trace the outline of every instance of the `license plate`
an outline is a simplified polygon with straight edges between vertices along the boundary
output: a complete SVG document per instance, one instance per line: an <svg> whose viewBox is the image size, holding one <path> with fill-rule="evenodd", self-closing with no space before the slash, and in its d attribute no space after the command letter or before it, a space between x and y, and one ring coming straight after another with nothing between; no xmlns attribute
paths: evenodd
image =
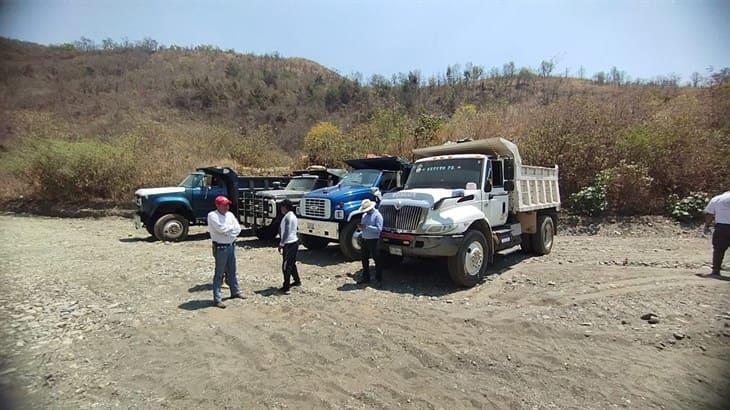
<svg viewBox="0 0 730 410"><path fill-rule="evenodd" d="M307 223L307 229L312 230L314 230L315 226L314 223Z"/></svg>
<svg viewBox="0 0 730 410"><path fill-rule="evenodd" d="M402 249L398 247L392 246L390 246L389 249L390 254L395 255L402 256Z"/></svg>
<svg viewBox="0 0 730 410"><path fill-rule="evenodd" d="M135 229L140 229L141 225L141 219L139 215L135 214L134 217L134 221Z"/></svg>

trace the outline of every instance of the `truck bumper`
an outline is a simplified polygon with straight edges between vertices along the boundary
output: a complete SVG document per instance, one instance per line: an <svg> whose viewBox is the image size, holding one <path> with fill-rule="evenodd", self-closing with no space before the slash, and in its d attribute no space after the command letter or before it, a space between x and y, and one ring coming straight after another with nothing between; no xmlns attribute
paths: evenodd
<svg viewBox="0 0 730 410"><path fill-rule="evenodd" d="M263 217L255 217L248 216L241 218L241 223L247 226L254 227L266 227L271 225L275 221L273 218Z"/></svg>
<svg viewBox="0 0 730 410"><path fill-rule="evenodd" d="M298 220L298 232L301 234L314 236L329 239L333 241L339 241L339 223L335 222L300 218Z"/></svg>
<svg viewBox="0 0 730 410"><path fill-rule="evenodd" d="M437 257L452 256L456 255L463 240L463 235L438 236L422 235L397 234L384 231L381 236L384 248L388 253L396 255L424 257Z"/></svg>

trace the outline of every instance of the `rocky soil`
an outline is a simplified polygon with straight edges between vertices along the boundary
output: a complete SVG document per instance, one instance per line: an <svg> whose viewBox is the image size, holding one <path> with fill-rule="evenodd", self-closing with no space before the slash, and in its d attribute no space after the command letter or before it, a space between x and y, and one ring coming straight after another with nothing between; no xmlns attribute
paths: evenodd
<svg viewBox="0 0 730 410"><path fill-rule="evenodd" d="M449 282L443 265L435 261L407 261L402 267L387 272L383 289L356 286L351 276L359 271L359 263L344 261L335 247L319 252L301 251L299 267L305 285L284 297L272 292L280 283L280 256L268 245L242 235L237 250L240 281L248 299L227 301L228 309L210 308L212 267L209 239L202 228L194 228L190 240L175 244L154 242L125 218L67 219L0 215L0 396L0 402L11 408L405 408L422 409L489 408L723 408L730 400L730 278L701 278L694 274L709 272L710 243L693 228L684 228L659 218L579 224L568 221L550 256L530 257L516 251L499 256L486 281L473 289L458 289Z"/></svg>

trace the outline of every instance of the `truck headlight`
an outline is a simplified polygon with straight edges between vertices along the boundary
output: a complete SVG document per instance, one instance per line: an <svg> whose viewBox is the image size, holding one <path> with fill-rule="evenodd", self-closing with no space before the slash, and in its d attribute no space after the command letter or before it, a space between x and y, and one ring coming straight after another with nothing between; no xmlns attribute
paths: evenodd
<svg viewBox="0 0 730 410"><path fill-rule="evenodd" d="M453 224L440 224L438 225L433 225L429 226L426 230L427 233L432 233L436 234L445 233L453 230L457 225Z"/></svg>
<svg viewBox="0 0 730 410"><path fill-rule="evenodd" d="M273 217L274 216L276 215L276 208L277 208L275 200L270 200L268 206L268 211L269 215Z"/></svg>
<svg viewBox="0 0 730 410"><path fill-rule="evenodd" d="M344 219L344 210L338 209L339 210L335 210L334 215L335 219Z"/></svg>

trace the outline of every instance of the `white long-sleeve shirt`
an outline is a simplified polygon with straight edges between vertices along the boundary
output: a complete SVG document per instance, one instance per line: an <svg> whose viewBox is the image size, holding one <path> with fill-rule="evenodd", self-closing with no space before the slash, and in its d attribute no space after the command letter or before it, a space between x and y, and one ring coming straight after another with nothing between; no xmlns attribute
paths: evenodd
<svg viewBox="0 0 730 410"><path fill-rule="evenodd" d="M229 211L224 215L216 210L209 213L207 217L208 231L213 242L224 244L229 244L234 242L241 230L239 223L233 213Z"/></svg>
<svg viewBox="0 0 730 410"><path fill-rule="evenodd" d="M287 244L293 243L298 241L297 233L297 229L298 223L296 215L290 210L282 219L279 232L280 236L280 246L283 246Z"/></svg>

